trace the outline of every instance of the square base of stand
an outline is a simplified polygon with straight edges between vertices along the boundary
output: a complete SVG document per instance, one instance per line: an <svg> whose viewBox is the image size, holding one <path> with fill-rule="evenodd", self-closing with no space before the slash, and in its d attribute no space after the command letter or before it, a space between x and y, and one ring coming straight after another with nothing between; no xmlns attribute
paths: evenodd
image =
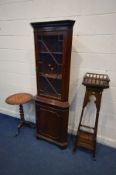
<svg viewBox="0 0 116 175"><path fill-rule="evenodd" d="M94 150L95 141L95 137L93 133L90 133L83 131L80 130L78 133L77 137L77 141L76 146L78 147L82 147L90 150Z"/></svg>

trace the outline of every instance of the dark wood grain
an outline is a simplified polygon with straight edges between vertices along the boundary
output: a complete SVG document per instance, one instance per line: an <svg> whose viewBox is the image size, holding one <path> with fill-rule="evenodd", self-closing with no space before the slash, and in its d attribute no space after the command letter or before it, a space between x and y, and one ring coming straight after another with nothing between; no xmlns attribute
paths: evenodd
<svg viewBox="0 0 116 175"><path fill-rule="evenodd" d="M35 53L36 70L37 88L37 95L33 98L35 99L36 111L36 134L37 138L40 138L53 143L57 145L61 148L65 148L67 145L67 133L68 127L69 105L68 100L69 92L70 70L70 66L71 54L72 44L73 26L75 21L71 20L64 20L62 21L52 21L48 22L32 23L31 24L34 30ZM41 70L42 62L40 58L40 54L44 54L44 59L48 59L49 58L45 58L47 53L48 53L54 61L53 55L55 54L59 56L60 54L61 64L61 70L58 75L54 71L53 73L48 71L44 69L43 73ZM41 83L44 79L48 83L56 81L60 81L60 94L61 95L57 94L57 89L53 88L54 94L50 93L45 93ZM43 50L40 49L40 45L38 43L38 39L42 42L43 42L41 38L41 37L45 37L49 38L50 35L51 37L50 45L48 49L47 50L45 46ZM63 39L59 39L63 42L57 47L61 50L56 50L55 43L51 46L52 42L53 44L52 37L55 36L62 36ZM55 71L55 66L51 68ZM50 62L47 66L51 66ZM45 45L47 43L44 43L44 47Z"/></svg>
<svg viewBox="0 0 116 175"><path fill-rule="evenodd" d="M99 114L101 105L101 101L103 89L105 89L109 87L109 80L110 82L108 75L104 74L88 73L87 72L83 78L83 80L82 84L86 86L86 90L84 99L83 104L81 115L78 128L77 133L73 150L75 152L77 148L82 147L84 148L92 151L94 160L95 160L96 152L96 144L97 134L98 126ZM93 127L85 126L83 123L82 125L82 120L84 112L84 110L87 105L90 101L90 96L93 96L97 99L95 100L96 112L95 124ZM85 129L89 129L91 130L86 130L85 132Z"/></svg>

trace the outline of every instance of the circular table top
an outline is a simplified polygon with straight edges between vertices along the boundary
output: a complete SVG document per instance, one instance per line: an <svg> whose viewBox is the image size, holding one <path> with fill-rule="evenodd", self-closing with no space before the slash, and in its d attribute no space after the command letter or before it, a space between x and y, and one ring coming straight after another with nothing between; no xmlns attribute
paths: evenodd
<svg viewBox="0 0 116 175"><path fill-rule="evenodd" d="M15 105L23 104L28 102L33 99L33 96L31 94L27 93L18 93L14 94L6 98L5 102L8 104Z"/></svg>

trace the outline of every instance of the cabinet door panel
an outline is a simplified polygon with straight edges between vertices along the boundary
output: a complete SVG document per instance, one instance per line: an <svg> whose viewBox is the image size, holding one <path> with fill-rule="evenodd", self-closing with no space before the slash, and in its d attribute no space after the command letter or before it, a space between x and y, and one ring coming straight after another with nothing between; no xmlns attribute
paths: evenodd
<svg viewBox="0 0 116 175"><path fill-rule="evenodd" d="M58 113L52 110L44 109L46 108L39 107L39 111L38 126L39 129L38 130L39 134L41 134L45 136L46 137L53 138L51 139L59 140L60 134L61 129L60 129L62 120Z"/></svg>

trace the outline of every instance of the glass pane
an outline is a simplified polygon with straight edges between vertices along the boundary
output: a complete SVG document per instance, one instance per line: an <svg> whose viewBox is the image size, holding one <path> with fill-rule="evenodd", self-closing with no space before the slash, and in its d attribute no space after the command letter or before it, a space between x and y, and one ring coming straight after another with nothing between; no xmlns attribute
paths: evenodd
<svg viewBox="0 0 116 175"><path fill-rule="evenodd" d="M42 35L40 36L39 37L39 48L41 52L50 52L48 51L53 52L62 52L62 48L63 50L62 45L63 39L63 35Z"/></svg>
<svg viewBox="0 0 116 175"><path fill-rule="evenodd" d="M62 54L63 48L63 35L42 35L38 37L39 47L39 77L40 95L47 96L60 99L61 97L61 91L62 69L62 62L63 52Z"/></svg>
<svg viewBox="0 0 116 175"><path fill-rule="evenodd" d="M59 79L55 79L42 76L40 76L40 94L45 96L54 97L60 99L61 97L61 87L60 86L61 84Z"/></svg>
<svg viewBox="0 0 116 175"><path fill-rule="evenodd" d="M52 54L52 56L48 53L40 53L39 56L39 68L40 72L46 73L50 73L48 74L53 73L61 73L62 63L61 65L62 55L60 54ZM53 55L54 59L52 57Z"/></svg>

